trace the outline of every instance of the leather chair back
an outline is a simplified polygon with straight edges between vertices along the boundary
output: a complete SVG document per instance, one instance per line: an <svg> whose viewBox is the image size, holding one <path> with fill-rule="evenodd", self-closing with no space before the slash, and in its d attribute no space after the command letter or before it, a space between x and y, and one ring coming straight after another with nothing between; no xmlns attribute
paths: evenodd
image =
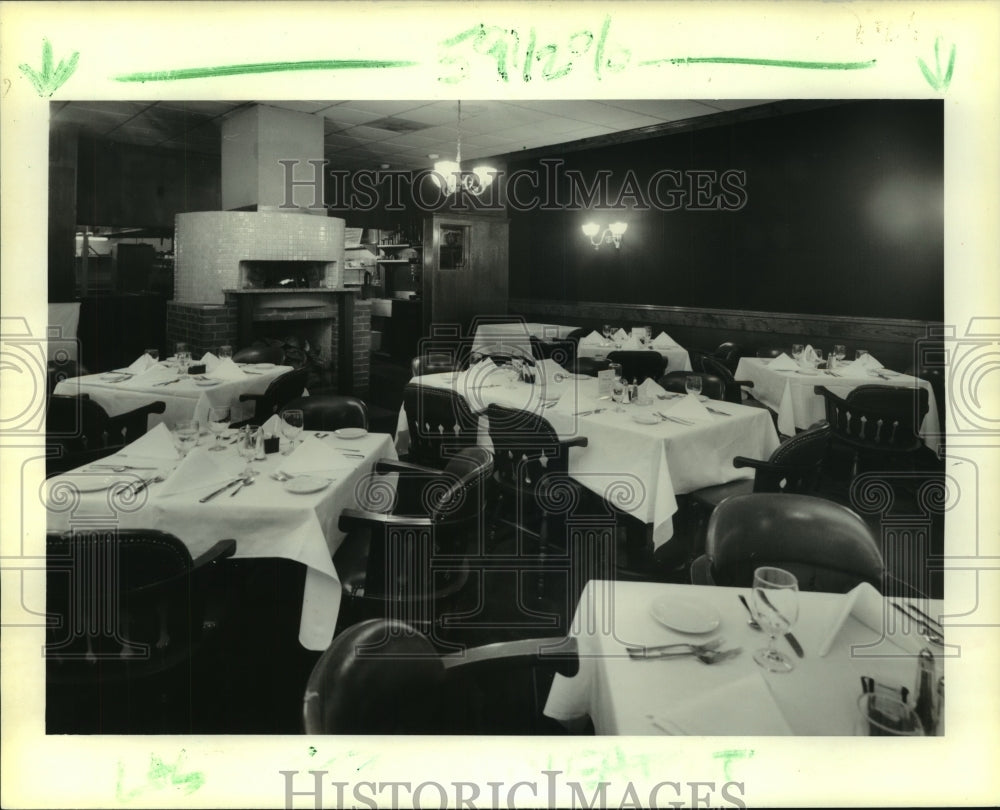
<svg viewBox="0 0 1000 810"><path fill-rule="evenodd" d="M255 424L261 424L284 407L286 403L301 396L305 388L308 372L307 367L300 367L284 373L272 380L262 395L246 394L240 395L240 401L255 401L254 415L251 421Z"/></svg>
<svg viewBox="0 0 1000 810"><path fill-rule="evenodd" d="M478 432L478 418L474 416L465 398L451 390L409 383L403 389L403 401L410 441L409 456L413 461L438 468L443 467L451 457L463 448L475 446Z"/></svg>
<svg viewBox="0 0 1000 810"><path fill-rule="evenodd" d="M411 362L411 373L413 377L431 374L452 372L457 370L457 363L451 354L443 352L432 352L414 357Z"/></svg>
<svg viewBox="0 0 1000 810"><path fill-rule="evenodd" d="M881 590L884 564L877 545L864 521L850 509L822 498L798 494L756 493L730 497L718 505L709 521L706 539L706 554L710 584L740 587L751 587L755 568L762 566L775 566L789 571L797 577L800 590L843 593L866 581Z"/></svg>
<svg viewBox="0 0 1000 810"><path fill-rule="evenodd" d="M281 346L257 344L237 350L233 356L233 362L253 364L258 363L272 363L278 365L284 363L284 352Z"/></svg>
<svg viewBox="0 0 1000 810"><path fill-rule="evenodd" d="M287 402L280 408L281 413L287 410L302 410L304 429L314 431L331 431L343 428L355 427L367 430L369 425L369 415L366 403L359 398L349 395L320 394L306 397L298 397Z"/></svg>
<svg viewBox="0 0 1000 810"><path fill-rule="evenodd" d="M635 380L639 383L648 378L656 380L662 376L667 366L667 360L658 352L649 350L641 351L618 350L610 352L607 356L608 361L612 363L620 363L622 368L622 377L629 381Z"/></svg>

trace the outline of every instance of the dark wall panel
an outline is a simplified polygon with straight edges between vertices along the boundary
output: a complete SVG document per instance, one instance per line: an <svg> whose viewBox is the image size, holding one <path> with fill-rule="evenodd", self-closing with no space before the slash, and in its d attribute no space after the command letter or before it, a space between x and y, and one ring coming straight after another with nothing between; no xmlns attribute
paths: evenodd
<svg viewBox="0 0 1000 810"><path fill-rule="evenodd" d="M511 296L526 299L571 300L931 320L943 320L943 107L939 101L862 101L845 103L564 154L565 168L592 180L600 170L611 170L608 199L585 210L511 212ZM641 188L661 168L682 171L689 182L697 171L745 171L746 203L739 211L695 210L691 193L680 210L642 209L633 198L616 211L612 207L628 171L633 170ZM629 224L620 252L606 245L596 252L579 230L587 219L605 225L620 218ZM535 161L524 161L510 169L538 167Z"/></svg>

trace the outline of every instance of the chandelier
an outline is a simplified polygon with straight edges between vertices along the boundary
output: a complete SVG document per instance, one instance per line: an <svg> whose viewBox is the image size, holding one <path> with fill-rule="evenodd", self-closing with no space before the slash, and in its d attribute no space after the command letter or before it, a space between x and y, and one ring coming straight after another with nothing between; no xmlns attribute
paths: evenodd
<svg viewBox="0 0 1000 810"><path fill-rule="evenodd" d="M431 175L435 183L449 195L456 193L457 189L461 188L470 193L478 195L485 191L493 181L496 171L493 167L486 165L479 165L469 170L462 170L461 165L461 101L458 101L458 123L456 151L455 161L439 161L434 164L434 173Z"/></svg>

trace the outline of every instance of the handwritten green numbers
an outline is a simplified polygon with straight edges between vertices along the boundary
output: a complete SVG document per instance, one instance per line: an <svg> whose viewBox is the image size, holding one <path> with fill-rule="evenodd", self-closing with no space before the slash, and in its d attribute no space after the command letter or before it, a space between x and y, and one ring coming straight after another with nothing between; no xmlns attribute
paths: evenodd
<svg viewBox="0 0 1000 810"><path fill-rule="evenodd" d="M49 97L66 82L76 69L79 57L79 52L74 51L68 60L60 60L58 65L53 65L54 59L52 46L48 39L43 39L41 68L37 70L24 63L18 66L20 70L32 83L40 97Z"/></svg>
<svg viewBox="0 0 1000 810"><path fill-rule="evenodd" d="M610 36L610 18L606 15L599 30L581 29L564 37L550 38L540 37L533 26L524 34L516 29L480 24L467 29L441 42L439 64L443 71L438 79L445 83L454 84L467 79L484 60L494 65L497 76L504 82L519 81L527 84L537 78L549 81L565 77L578 68L588 70L599 80L606 75L623 71L631 61L631 51L613 42Z"/></svg>

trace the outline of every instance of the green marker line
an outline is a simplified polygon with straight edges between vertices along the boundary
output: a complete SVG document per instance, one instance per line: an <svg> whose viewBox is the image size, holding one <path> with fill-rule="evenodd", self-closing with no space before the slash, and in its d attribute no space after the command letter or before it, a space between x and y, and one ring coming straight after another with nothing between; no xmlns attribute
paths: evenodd
<svg viewBox="0 0 1000 810"><path fill-rule="evenodd" d="M865 62L827 62L731 57L684 57L680 58L668 58L639 61L640 66L663 64L667 63L677 65L704 64L727 64L819 70L854 70L871 68L875 65L877 60L873 59Z"/></svg>
<svg viewBox="0 0 1000 810"><path fill-rule="evenodd" d="M158 71L132 73L114 77L118 82L172 81L176 80L223 77L228 76L316 70L345 70L408 67L415 66L417 62L398 60L312 60L296 62L273 62L240 64Z"/></svg>

